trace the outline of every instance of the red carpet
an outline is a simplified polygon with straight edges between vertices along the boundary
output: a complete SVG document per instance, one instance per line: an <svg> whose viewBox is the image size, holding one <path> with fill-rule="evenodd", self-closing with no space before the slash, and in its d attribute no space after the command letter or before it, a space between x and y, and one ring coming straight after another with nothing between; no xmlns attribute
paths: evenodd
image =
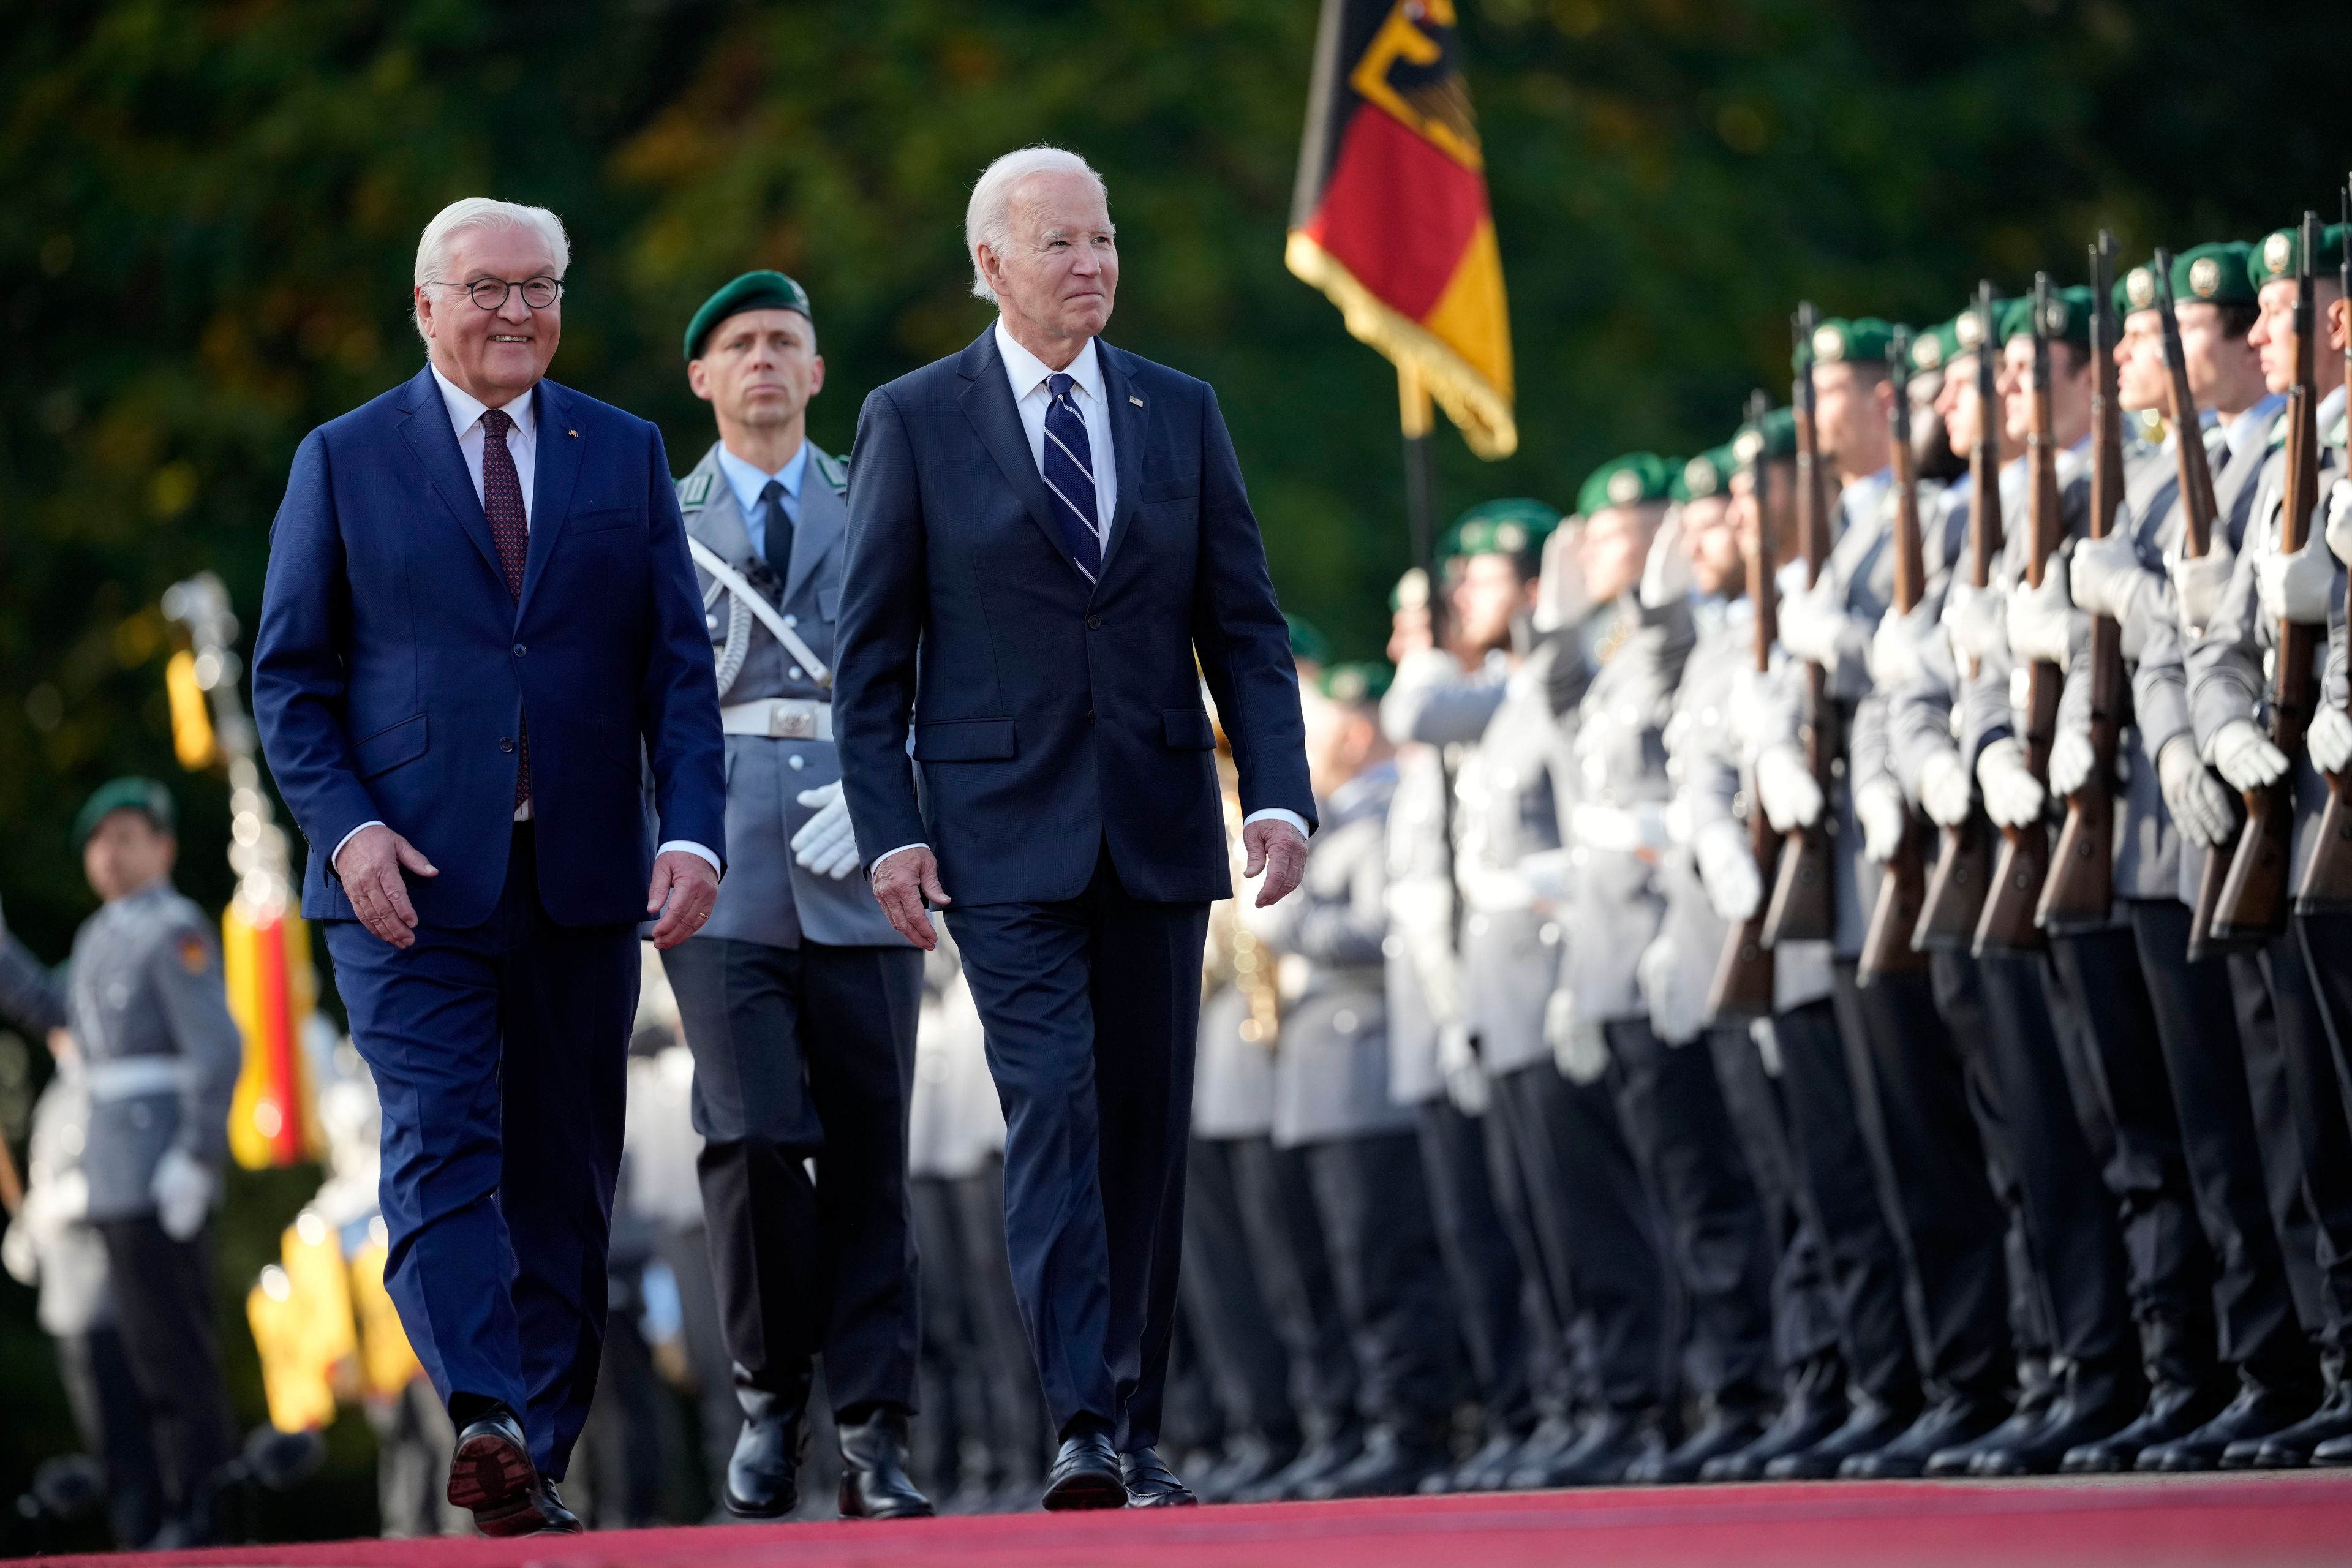
<svg viewBox="0 0 2352 1568"><path fill-rule="evenodd" d="M339 1565L420 1564L427 1568L636 1565L656 1568L1549 1568L1576 1563L1603 1568L1812 1568L1848 1563L1889 1568L1986 1564L1997 1568L2116 1564L2116 1568L2352 1563L2352 1477L2326 1475L2028 1482L1787 1486L1601 1491L1205 1509L1162 1514L1021 1515L868 1525L837 1523L674 1529L517 1541L354 1542L223 1549L187 1554L50 1559L56 1563Z"/></svg>

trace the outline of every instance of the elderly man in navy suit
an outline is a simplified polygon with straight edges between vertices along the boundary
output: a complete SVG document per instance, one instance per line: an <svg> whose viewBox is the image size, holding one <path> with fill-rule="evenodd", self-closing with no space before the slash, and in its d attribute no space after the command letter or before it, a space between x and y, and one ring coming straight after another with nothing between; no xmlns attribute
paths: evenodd
<svg viewBox="0 0 2352 1568"><path fill-rule="evenodd" d="M547 210L473 197L443 210L421 237L413 299L429 363L405 384L310 433L299 448L275 528L255 657L256 714L275 778L310 846L301 910L321 921L356 1045L373 1070L383 1109L382 1211L391 1236L385 1280L418 1355L459 1430L447 1495L492 1536L580 1528L555 1493L593 1394L606 1314L606 1245L621 1145L626 1043L638 992L638 922L652 914L657 947L685 942L710 915L724 862L724 748L709 640L663 442L653 426L543 378L560 339L567 237Z"/></svg>
<svg viewBox="0 0 2352 1568"><path fill-rule="evenodd" d="M1103 343L1119 266L1103 181L1075 153L1033 147L1000 158L975 184L966 219L977 294L999 305L999 321L965 350L879 388L866 401L851 460L851 520L835 709L847 802L877 898L897 930L927 950L937 942L925 909L948 907L1007 1119L1005 1224L1016 1289L1061 1443L1044 1499L1048 1509L1180 1505L1195 1500L1155 1453L1174 1306L1192 1061L1208 903L1231 892L1205 684L1232 742L1245 816L1246 875L1265 874L1256 901L1270 906L1297 886L1313 820L1295 666L1234 453L1213 393L1204 384Z"/></svg>

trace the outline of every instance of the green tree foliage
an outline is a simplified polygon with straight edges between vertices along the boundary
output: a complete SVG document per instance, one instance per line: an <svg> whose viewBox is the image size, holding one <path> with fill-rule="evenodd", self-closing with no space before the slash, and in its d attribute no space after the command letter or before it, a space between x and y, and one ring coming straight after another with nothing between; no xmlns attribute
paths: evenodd
<svg viewBox="0 0 2352 1568"><path fill-rule="evenodd" d="M491 5L442 0L14 0L0 63L0 889L13 924L54 958L89 904L64 843L71 810L99 780L131 769L173 777L162 692L162 589L210 566L250 616L289 458L303 433L411 374L422 357L405 312L415 233L447 199L482 192L552 205L575 238L559 379L658 420L681 470L712 437L677 358L683 321L718 281L753 265L791 270L814 294L831 380L812 417L817 440L845 451L864 389L966 342L988 319L969 294L960 222L970 179L997 152L1040 139L1082 149L1108 174L1126 264L1115 339L1216 383L1246 468L1283 596L1359 656L1381 646L1387 585L1405 562L1393 376L1280 261L1316 9L1309 0L581 0ZM1942 319L1981 274L2015 288L2038 266L2072 279L2096 226L2116 227L2127 249L2255 233L2331 200L2347 155L2321 48L2338 8L2294 1L2242 16L2169 0L1952 0L1938 6L1832 0L1470 0L1463 20L1513 307L1523 450L1493 467L1443 440L1443 508L1513 491L1565 500L1592 463L1631 447L1685 452L1723 437L1748 387L1785 380L1787 313L1801 293L1836 312ZM185 886L216 905L227 891L221 786L186 778Z"/></svg>

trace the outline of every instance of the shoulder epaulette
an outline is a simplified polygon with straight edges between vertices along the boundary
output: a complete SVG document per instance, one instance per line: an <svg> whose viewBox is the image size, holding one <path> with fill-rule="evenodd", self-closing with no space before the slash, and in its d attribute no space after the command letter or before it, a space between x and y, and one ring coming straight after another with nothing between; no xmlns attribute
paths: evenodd
<svg viewBox="0 0 2352 1568"><path fill-rule="evenodd" d="M845 493L848 480L847 468L845 463L816 447L812 443L809 447L811 461L826 484L837 493Z"/></svg>
<svg viewBox="0 0 2352 1568"><path fill-rule="evenodd" d="M705 504L712 487L715 476L707 470L689 475L677 483L677 500L682 509L698 508Z"/></svg>

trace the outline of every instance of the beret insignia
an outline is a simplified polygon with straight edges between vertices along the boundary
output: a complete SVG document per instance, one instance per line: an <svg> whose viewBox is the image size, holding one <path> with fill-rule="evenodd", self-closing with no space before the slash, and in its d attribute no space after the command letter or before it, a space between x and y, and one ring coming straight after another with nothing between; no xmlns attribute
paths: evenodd
<svg viewBox="0 0 2352 1568"><path fill-rule="evenodd" d="M2153 274L2145 266L2133 268L2126 279L2126 294L2134 310L2154 308L2158 298Z"/></svg>
<svg viewBox="0 0 2352 1568"><path fill-rule="evenodd" d="M1815 332L1812 339L1812 347L1815 357L1822 363L1837 363L1844 358L1847 348L1844 332L1838 325L1832 323L1821 326Z"/></svg>
<svg viewBox="0 0 2352 1568"><path fill-rule="evenodd" d="M1915 367L1925 370L1934 370L1941 366L1943 353L1940 339L1931 334L1920 337L1913 343L1912 359Z"/></svg>
<svg viewBox="0 0 2352 1568"><path fill-rule="evenodd" d="M1496 551L1505 553L1516 553L1524 549L1527 542L1525 530L1518 524L1507 522L1498 525L1494 535Z"/></svg>
<svg viewBox="0 0 2352 1568"><path fill-rule="evenodd" d="M1641 500L1643 489L1642 476L1630 470L1622 470L1610 478L1607 489L1608 498L1619 506L1632 504Z"/></svg>
<svg viewBox="0 0 2352 1568"><path fill-rule="evenodd" d="M1979 314L1972 310L1961 314L1954 323L1954 333L1962 347L1973 350L1982 345L1984 334L1983 322Z"/></svg>
<svg viewBox="0 0 2352 1568"><path fill-rule="evenodd" d="M1733 447L1736 456L1744 463L1753 463L1762 452L1765 438L1761 432L1754 429L1742 430L1734 439Z"/></svg>
<svg viewBox="0 0 2352 1568"><path fill-rule="evenodd" d="M2199 258L2190 267L2189 280L2191 291L2200 299L2210 300L2219 290L2222 280L2219 263L2211 257Z"/></svg>
<svg viewBox="0 0 2352 1568"><path fill-rule="evenodd" d="M2046 335L2055 338L2063 337L2069 322L2069 310L2067 302L2063 299L2053 294L2049 300L2042 314L2042 327Z"/></svg>
<svg viewBox="0 0 2352 1568"><path fill-rule="evenodd" d="M1705 457L1692 458L1685 466L1683 475L1685 488L1694 499L1713 496L1719 487L1720 478L1713 462Z"/></svg>
<svg viewBox="0 0 2352 1568"><path fill-rule="evenodd" d="M2277 232L2268 237L2263 245L2262 256L2264 268L2273 278L2286 276L2294 266L2294 238L2286 233Z"/></svg>

